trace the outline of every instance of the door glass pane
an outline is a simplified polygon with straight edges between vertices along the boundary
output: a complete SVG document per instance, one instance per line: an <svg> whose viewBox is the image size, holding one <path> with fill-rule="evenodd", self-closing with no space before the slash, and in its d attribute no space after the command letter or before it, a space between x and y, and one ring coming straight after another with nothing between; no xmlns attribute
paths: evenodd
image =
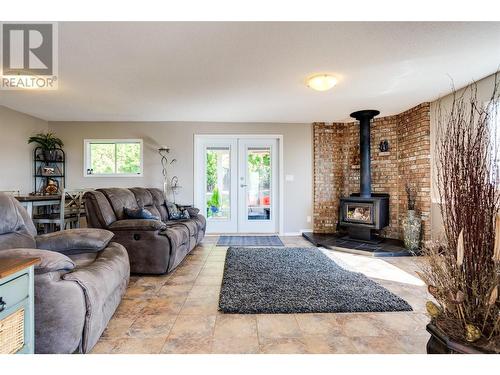
<svg viewBox="0 0 500 375"><path fill-rule="evenodd" d="M230 147L208 147L206 150L206 182L205 186L206 216L209 220L230 220Z"/></svg>
<svg viewBox="0 0 500 375"><path fill-rule="evenodd" d="M271 152L270 147L261 147L259 148L247 148L247 155L247 214L248 220L271 220Z"/></svg>

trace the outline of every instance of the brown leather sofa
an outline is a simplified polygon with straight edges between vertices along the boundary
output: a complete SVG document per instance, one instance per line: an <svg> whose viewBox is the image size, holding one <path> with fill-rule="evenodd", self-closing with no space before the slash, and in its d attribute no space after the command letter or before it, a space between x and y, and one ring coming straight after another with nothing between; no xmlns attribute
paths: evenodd
<svg viewBox="0 0 500 375"><path fill-rule="evenodd" d="M142 274L161 274L172 271L194 247L202 241L205 234L206 220L202 215L192 214L190 219L170 221L163 193L160 189L152 188L104 188L87 192L84 197L87 216L87 225L92 228L99 228L106 229L114 233L113 241L122 244L127 250L129 255L131 272ZM144 208L162 220L144 219L128 219L125 214L124 208L133 209Z"/></svg>

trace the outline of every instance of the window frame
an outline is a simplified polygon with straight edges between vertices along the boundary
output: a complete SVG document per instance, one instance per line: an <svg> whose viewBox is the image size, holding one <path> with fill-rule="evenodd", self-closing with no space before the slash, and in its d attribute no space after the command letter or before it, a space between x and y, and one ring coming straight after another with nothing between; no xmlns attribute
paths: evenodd
<svg viewBox="0 0 500 375"><path fill-rule="evenodd" d="M105 177L143 177L144 153L144 148L143 139L84 139L84 149L83 176L86 177L96 177L100 178ZM116 166L116 144L126 144L128 143L140 143L140 173L133 174L129 173L120 173L98 174L88 173L88 170L91 169L91 151L90 153L91 144L115 144L115 168Z"/></svg>

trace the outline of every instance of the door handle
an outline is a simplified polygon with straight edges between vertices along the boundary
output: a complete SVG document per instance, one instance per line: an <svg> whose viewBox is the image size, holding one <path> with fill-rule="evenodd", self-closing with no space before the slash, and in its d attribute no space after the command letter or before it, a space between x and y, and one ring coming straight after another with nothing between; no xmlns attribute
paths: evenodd
<svg viewBox="0 0 500 375"><path fill-rule="evenodd" d="M240 184L240 186L241 188L246 187L248 186L245 184Z"/></svg>

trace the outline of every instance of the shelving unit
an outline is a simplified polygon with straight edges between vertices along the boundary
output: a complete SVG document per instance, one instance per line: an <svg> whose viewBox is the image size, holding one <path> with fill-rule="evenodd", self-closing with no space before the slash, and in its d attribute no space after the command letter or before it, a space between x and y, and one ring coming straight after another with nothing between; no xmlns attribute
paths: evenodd
<svg viewBox="0 0 500 375"><path fill-rule="evenodd" d="M34 184L34 193L45 193L45 189L49 182L51 180L55 181L59 189L64 188L65 186L65 166L66 162L65 153L61 148L57 148L48 152L44 151L41 147L36 147L33 152L33 158L34 166L33 170ZM54 173L49 173L46 168L52 168Z"/></svg>

